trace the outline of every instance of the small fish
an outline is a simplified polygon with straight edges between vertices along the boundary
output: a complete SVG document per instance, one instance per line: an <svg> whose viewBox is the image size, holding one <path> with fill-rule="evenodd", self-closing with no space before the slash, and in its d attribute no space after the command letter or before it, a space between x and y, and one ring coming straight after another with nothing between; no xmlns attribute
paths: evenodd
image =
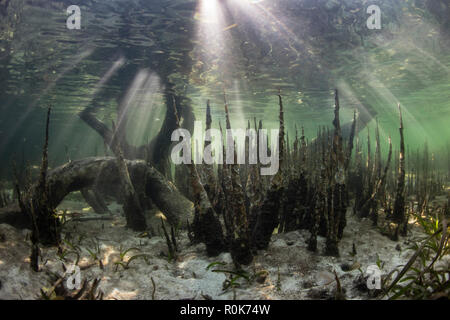
<svg viewBox="0 0 450 320"><path fill-rule="evenodd" d="M233 24L223 29L223 31L225 31L229 30L238 26L238 24L234 23L236 24Z"/></svg>
<svg viewBox="0 0 450 320"><path fill-rule="evenodd" d="M361 268L361 264L359 262L355 262L351 267L350 270L355 270Z"/></svg>
<svg viewBox="0 0 450 320"><path fill-rule="evenodd" d="M194 16L194 20L201 21L201 22L211 24L216 23L216 21L211 19L207 19L203 18L201 14L197 12Z"/></svg>
<svg viewBox="0 0 450 320"><path fill-rule="evenodd" d="M140 234L139 233L138 237L143 238L149 237L149 233L148 232L144 232Z"/></svg>

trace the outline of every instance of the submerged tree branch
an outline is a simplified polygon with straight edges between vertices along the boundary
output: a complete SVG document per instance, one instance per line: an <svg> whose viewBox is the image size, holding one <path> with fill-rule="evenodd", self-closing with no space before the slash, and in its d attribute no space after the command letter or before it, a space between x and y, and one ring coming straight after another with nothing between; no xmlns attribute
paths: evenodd
<svg viewBox="0 0 450 320"><path fill-rule="evenodd" d="M116 158L112 157L93 157L71 162L49 171L47 178L47 184L49 195L49 207L56 208L60 203L69 193L93 186L95 183L103 188L102 191L111 196L118 198L121 194L114 187L120 185L120 180ZM188 213L192 210L192 203L179 193L177 189L173 184L166 180L162 174L142 160L125 160L129 171L131 181L139 196L145 195L151 198L155 204L164 214L172 225L177 226L181 217L184 222ZM13 205L8 207L0 209L0 223L7 223L19 227L29 226L30 222L27 216L25 216L17 205ZM32 195L37 192L37 185L32 190Z"/></svg>

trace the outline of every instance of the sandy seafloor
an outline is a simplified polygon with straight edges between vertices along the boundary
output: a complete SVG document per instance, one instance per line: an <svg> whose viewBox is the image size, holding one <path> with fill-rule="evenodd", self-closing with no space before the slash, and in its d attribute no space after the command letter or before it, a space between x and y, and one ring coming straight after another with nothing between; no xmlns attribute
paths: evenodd
<svg viewBox="0 0 450 320"><path fill-rule="evenodd" d="M335 270L347 299L373 299L373 293L365 289L365 279L363 275L369 265L382 265L381 272L384 276L395 268L405 264L414 253L409 248L411 241L425 238L418 227L412 227L408 236L397 242L392 241L371 226L371 221L358 219L348 212L348 220L343 239L339 242L340 258L324 256L325 238L318 237L318 253L312 253L306 249L309 232L305 230L273 235L268 251L260 251L251 265L245 268L250 275L264 274L268 277L259 276L249 283L243 279L239 280L240 287L223 291L223 284L228 275L211 271L215 269L233 270L233 264L229 253L224 253L216 257L207 257L204 244L191 245L185 231L180 231L178 240L179 252L177 261L168 262L166 239L158 235L149 238L125 228L125 219L121 213L121 207L111 203L112 220L68 221L64 228L63 239L68 232L72 234L72 244L79 246L80 254L81 280L101 279L99 288L104 294L103 299L152 299L153 291L152 277L156 286L154 298L158 299L287 299L291 300L310 299L326 299L334 296L336 289ZM75 260L75 254L68 254L65 261L58 257L56 248L42 248L41 272L35 273L29 267L30 243L27 236L31 230L18 230L6 224L0 224L0 299L40 299L40 289L52 287L49 272L63 275L63 264L68 268ZM105 217L95 214L83 201L65 200L58 209L80 213L83 218ZM147 262L141 258L134 259L126 270L113 262L120 261L120 251L135 247L141 251L130 251L124 258L125 262L135 254L148 254ZM102 260L103 271L88 250L95 251L96 242L100 250L98 257ZM208 265L214 262L222 262L226 264L207 269ZM356 248L357 255L351 255L353 242ZM450 261L439 261L449 267ZM79 235L83 235L79 243Z"/></svg>

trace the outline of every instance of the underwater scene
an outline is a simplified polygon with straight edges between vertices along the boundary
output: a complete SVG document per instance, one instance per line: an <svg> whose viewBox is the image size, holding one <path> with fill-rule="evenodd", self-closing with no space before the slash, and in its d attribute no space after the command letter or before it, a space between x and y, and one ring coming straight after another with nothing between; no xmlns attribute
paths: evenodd
<svg viewBox="0 0 450 320"><path fill-rule="evenodd" d="M0 300L365 300L449 300L450 291L450 0L0 0ZM212 316L214 311L187 304L177 314ZM259 308L246 311L269 315L269 309ZM219 312L239 313L241 309L225 309Z"/></svg>

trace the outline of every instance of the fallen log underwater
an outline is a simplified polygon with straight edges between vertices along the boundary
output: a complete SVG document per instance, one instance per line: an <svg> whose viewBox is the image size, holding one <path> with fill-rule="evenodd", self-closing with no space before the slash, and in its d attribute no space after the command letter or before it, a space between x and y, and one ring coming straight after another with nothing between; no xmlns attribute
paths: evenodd
<svg viewBox="0 0 450 320"><path fill-rule="evenodd" d="M47 182L49 193L49 203L52 208L56 208L64 199L70 193L94 186L98 187L106 194L117 199L120 195L120 179L116 157L91 157L70 162L48 172ZM180 222L185 222L193 208L193 204L179 192L175 186L170 182L156 169L142 160L125 160L130 173L130 177L138 195L149 197L165 216L170 224L178 226ZM32 225L29 216L21 210L17 203L0 209L0 223L6 223L18 228L28 228ZM36 197L37 186L33 186L32 197Z"/></svg>

